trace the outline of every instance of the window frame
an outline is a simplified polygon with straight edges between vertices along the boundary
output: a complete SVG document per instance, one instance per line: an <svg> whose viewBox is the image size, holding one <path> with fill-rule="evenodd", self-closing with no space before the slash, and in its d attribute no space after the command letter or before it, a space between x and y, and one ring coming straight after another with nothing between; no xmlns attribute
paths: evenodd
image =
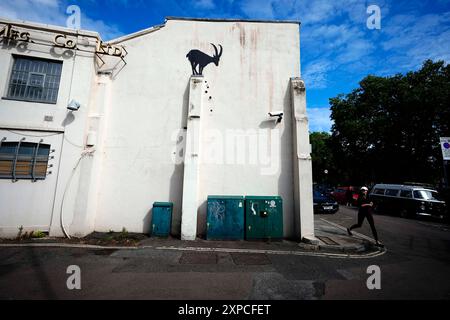
<svg viewBox="0 0 450 320"><path fill-rule="evenodd" d="M4 139L0 141L0 151L3 144L13 144L14 152L4 154L6 158L2 158L2 154L0 152L0 161L11 162L11 170L9 175L0 175L0 180L11 180L14 182L21 180L26 180L34 182L43 181L47 179L50 160L52 160L52 156L50 155L53 151L50 144L43 143L43 141L35 142L27 142L23 139L19 141L5 141ZM19 165L23 166L25 162L29 169L28 174L18 173L17 168L18 162L24 162ZM28 155L24 153L20 154L20 149L23 144L27 144L27 149L31 146L33 150L32 154ZM44 174L38 175L37 167L38 165L45 166ZM48 154L43 155L38 152L41 150L48 150ZM18 158L28 158L24 160Z"/></svg>
<svg viewBox="0 0 450 320"><path fill-rule="evenodd" d="M56 59L51 59L44 57L13 54L12 53L10 67L8 73L8 77L5 82L6 88L4 89L4 93L1 99L4 100L23 102L27 102L43 104L52 105L57 105L60 97L61 85L63 78L63 73L64 61ZM23 59L55 63L61 65L61 70L59 75L59 79L57 92L55 101L49 101L32 99L28 97L23 98L17 97L10 97L9 94L13 76L16 59ZM28 72L26 88L25 90L28 91L28 88L45 88L45 81L47 80L48 74L39 72L30 71ZM30 80L31 74L37 74L44 75L43 86L29 85L28 84Z"/></svg>

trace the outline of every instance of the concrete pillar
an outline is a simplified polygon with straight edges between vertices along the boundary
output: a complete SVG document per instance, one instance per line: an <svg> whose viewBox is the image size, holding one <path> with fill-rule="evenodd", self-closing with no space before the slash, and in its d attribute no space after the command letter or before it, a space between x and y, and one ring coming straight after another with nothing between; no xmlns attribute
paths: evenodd
<svg viewBox="0 0 450 320"><path fill-rule="evenodd" d="M198 202L199 178L200 141L202 104L204 92L204 81L203 76L192 76L190 80L190 86L188 110L188 114L185 155L184 168L183 197L182 207L181 240L195 240L197 233L197 220L199 203Z"/></svg>
<svg viewBox="0 0 450 320"><path fill-rule="evenodd" d="M306 90L304 81L299 78L291 78L290 86L292 110L294 125L293 123L294 165L294 185L295 217L295 231L302 241L310 243L318 244L318 240L315 238L314 229L313 195L312 174L311 146L309 136L309 122L306 110Z"/></svg>

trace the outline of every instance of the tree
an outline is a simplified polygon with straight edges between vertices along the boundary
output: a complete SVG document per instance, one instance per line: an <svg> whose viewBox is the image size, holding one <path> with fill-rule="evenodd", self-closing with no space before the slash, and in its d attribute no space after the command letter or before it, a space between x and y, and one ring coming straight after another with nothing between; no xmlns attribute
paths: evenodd
<svg viewBox="0 0 450 320"><path fill-rule="evenodd" d="M353 184L365 184L373 182L398 183L409 181L438 184L442 176L442 157L440 153L439 136L450 136L450 67L442 61L434 62L426 60L420 70L388 77L367 76L360 83L360 87L345 95L340 95L330 100L332 114L331 117L334 122L330 144L337 168L341 171L343 181Z"/></svg>
<svg viewBox="0 0 450 320"><path fill-rule="evenodd" d="M315 132L310 134L310 139L312 147L312 159L313 175L313 179L315 183L324 184L333 184L336 179L335 175L336 173L334 163L333 155L331 151L330 144L331 134L324 132Z"/></svg>

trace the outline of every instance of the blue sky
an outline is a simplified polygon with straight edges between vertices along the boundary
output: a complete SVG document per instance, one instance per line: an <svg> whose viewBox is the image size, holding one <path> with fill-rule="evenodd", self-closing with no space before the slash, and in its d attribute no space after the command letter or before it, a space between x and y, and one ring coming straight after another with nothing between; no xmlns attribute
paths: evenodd
<svg viewBox="0 0 450 320"><path fill-rule="evenodd" d="M105 40L111 39L163 23L166 16L257 19L298 20L302 22L301 33L302 75L306 82L308 91L308 107L311 131L329 131L332 124L330 120L329 99L341 93L347 93L358 86L358 82L368 74L383 76L419 69L424 60L429 59L450 61L450 0L400 0L396 1L380 0L249 0L106 0L99 1L88 0L0 0L0 17L32 21L65 26L67 18L66 10L69 5L77 5L82 9L81 28L98 31ZM371 16L367 12L368 5L377 5L381 10L381 29L367 29L367 19Z"/></svg>

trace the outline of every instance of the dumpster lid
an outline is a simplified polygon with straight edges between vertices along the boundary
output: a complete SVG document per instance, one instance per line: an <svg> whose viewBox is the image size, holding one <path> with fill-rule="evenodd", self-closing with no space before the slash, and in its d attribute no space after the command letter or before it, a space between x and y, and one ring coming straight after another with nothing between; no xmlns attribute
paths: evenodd
<svg viewBox="0 0 450 320"><path fill-rule="evenodd" d="M251 200L282 200L282 197L278 196L246 196L246 199Z"/></svg>
<svg viewBox="0 0 450 320"><path fill-rule="evenodd" d="M169 202L155 202L153 205L153 207L173 207L173 203Z"/></svg>

